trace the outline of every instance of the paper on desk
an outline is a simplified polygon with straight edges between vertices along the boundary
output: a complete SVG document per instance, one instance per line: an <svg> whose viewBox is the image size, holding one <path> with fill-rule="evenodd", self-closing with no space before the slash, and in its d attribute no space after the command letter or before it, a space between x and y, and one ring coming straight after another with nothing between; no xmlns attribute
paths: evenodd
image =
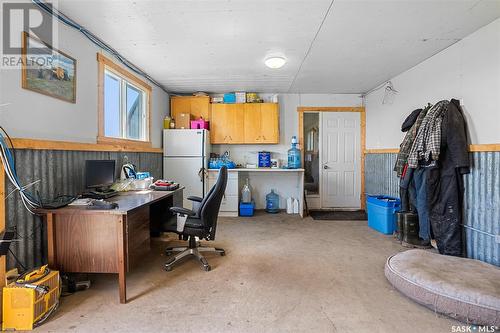
<svg viewBox="0 0 500 333"><path fill-rule="evenodd" d="M87 206L91 204L93 200L94 199L88 198L84 198L80 199L77 199L70 203L69 205L72 206Z"/></svg>

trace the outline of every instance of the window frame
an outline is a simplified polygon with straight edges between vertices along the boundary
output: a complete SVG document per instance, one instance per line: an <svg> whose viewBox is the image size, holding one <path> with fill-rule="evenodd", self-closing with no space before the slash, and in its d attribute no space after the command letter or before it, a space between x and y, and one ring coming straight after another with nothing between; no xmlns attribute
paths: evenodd
<svg viewBox="0 0 500 333"><path fill-rule="evenodd" d="M127 147L152 148L151 139L151 86L105 56L101 53L97 53L98 69L98 128L97 143L110 144L116 144L123 145ZM144 105L145 111L145 119L144 128L145 132L144 140L105 136L104 83L106 71L110 72L113 75L118 77L123 81L119 81L126 87L128 83L132 87L143 91L145 99ZM120 104L126 103L126 98L122 97L123 92L120 86ZM126 128L123 128L123 122L121 122L121 133L126 132ZM119 109L122 110L122 104ZM120 111L120 117L124 116L122 115Z"/></svg>

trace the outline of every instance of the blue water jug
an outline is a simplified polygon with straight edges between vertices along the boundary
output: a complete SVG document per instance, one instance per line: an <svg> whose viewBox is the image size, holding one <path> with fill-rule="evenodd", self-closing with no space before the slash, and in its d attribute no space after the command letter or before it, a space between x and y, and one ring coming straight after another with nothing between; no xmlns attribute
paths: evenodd
<svg viewBox="0 0 500 333"><path fill-rule="evenodd" d="M292 139L292 144L291 149L288 150L288 168L295 169L301 168L301 155L300 151L297 147L297 140L295 136L293 136Z"/></svg>
<svg viewBox="0 0 500 333"><path fill-rule="evenodd" d="M269 213L278 213L280 209L279 208L279 195L275 193L273 189L272 188L271 192L266 195L266 211Z"/></svg>

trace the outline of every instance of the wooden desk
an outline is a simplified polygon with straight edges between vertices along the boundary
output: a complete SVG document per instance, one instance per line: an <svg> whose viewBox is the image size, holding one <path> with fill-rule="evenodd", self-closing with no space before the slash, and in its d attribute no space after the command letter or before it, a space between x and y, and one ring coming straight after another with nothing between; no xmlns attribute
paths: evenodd
<svg viewBox="0 0 500 333"><path fill-rule="evenodd" d="M173 206L182 206L183 196L183 188L173 191L135 191L127 192L106 200L118 203L119 208L114 210L91 210L84 207L72 206L51 210L40 210L45 216L44 220L47 226L48 248L48 263L50 268L70 273L118 273L120 303L126 303L126 273L139 262L150 250L150 233L159 232L162 221L173 216L168 209Z"/></svg>

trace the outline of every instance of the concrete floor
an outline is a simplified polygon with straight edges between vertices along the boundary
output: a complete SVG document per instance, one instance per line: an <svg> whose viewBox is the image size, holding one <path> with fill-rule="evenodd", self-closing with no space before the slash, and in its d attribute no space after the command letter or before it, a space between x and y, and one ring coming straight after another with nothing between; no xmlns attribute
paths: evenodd
<svg viewBox="0 0 500 333"><path fill-rule="evenodd" d="M383 272L386 257L404 249L389 236L385 236L368 228L365 221L314 221L309 218L301 219L283 214L275 215L261 214L253 218L220 218L215 245L225 248L227 256L206 255L213 271L204 273L194 258L182 263L171 272L163 271L164 256L161 251L169 243L155 240L151 255L144 259L143 265L128 275L128 304L122 306L118 301L118 288L116 277L112 275L93 275L91 289L63 298L60 308L48 322L35 330L39 332L293 332L449 332L457 322L438 315L404 297L387 282Z"/></svg>

